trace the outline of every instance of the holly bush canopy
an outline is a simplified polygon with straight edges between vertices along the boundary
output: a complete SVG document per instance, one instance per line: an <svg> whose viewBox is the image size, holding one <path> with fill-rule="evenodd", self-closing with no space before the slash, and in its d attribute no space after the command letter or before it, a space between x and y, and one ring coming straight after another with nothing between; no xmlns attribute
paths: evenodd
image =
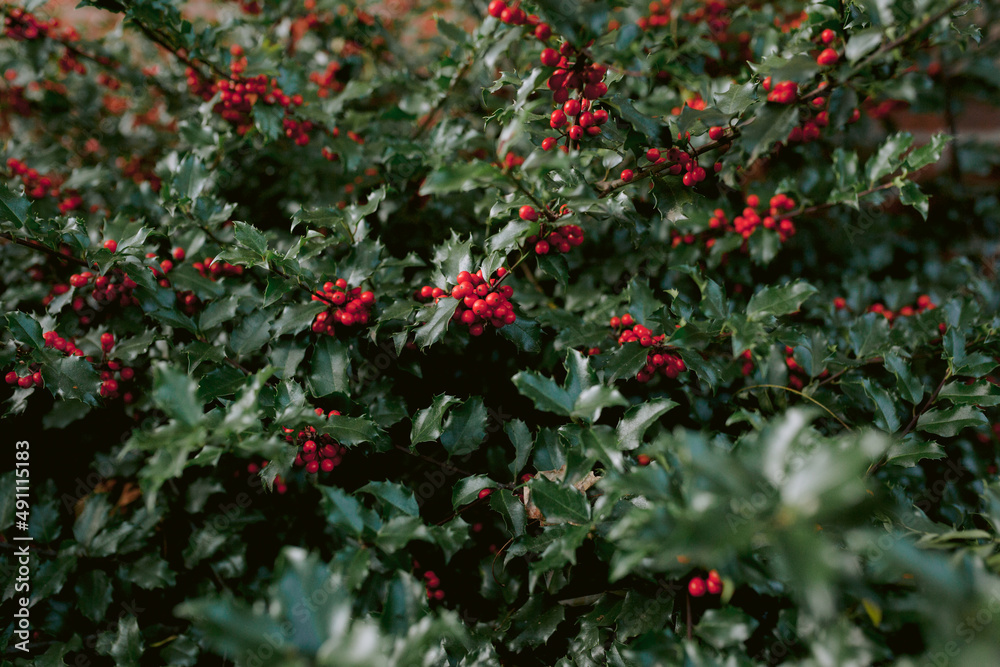
<svg viewBox="0 0 1000 667"><path fill-rule="evenodd" d="M932 0L866 2L557 0L428 2L82 0L80 7L26 0L5 4L0 61L2 348L4 457L0 501L4 665L520 665L988 665L1000 662L1000 486L997 479L999 158L994 130L999 89L996 5Z"/></svg>

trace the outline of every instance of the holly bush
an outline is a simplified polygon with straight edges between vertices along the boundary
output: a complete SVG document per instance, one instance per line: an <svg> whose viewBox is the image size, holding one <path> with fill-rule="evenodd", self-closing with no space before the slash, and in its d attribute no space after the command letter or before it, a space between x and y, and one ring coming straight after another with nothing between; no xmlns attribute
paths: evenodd
<svg viewBox="0 0 1000 667"><path fill-rule="evenodd" d="M0 481L5 665L98 665L988 665L1000 661L1000 485L997 480L998 253L997 152L988 135L958 131L965 117L999 100L998 49L979 29L1000 19L996 5L926 0L867 2L558 0L426 2L83 0L72 20L41 0L5 4L0 126L4 139L0 199L4 468ZM30 503L16 502L15 461L30 460Z"/></svg>

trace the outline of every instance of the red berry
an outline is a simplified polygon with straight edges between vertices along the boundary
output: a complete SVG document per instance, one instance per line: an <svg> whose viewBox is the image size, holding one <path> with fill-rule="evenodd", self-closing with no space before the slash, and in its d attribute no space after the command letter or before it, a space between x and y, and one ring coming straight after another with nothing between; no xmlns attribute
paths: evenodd
<svg viewBox="0 0 1000 667"><path fill-rule="evenodd" d="M580 114L581 108L580 101L576 99L569 99L563 106L563 111L569 116L576 116Z"/></svg>
<svg viewBox="0 0 1000 667"><path fill-rule="evenodd" d="M103 247L107 249L112 253L116 252L117 248L117 243L114 239L109 239L104 242Z"/></svg>
<svg viewBox="0 0 1000 667"><path fill-rule="evenodd" d="M832 48L827 48L820 53L816 60L817 63L822 66L827 66L835 64L838 61L839 57L838 53Z"/></svg>
<svg viewBox="0 0 1000 667"><path fill-rule="evenodd" d="M659 159L661 154L659 150L655 148L649 148L646 153L646 158L651 162L655 162Z"/></svg>
<svg viewBox="0 0 1000 667"><path fill-rule="evenodd" d="M711 140L716 141L720 139L724 136L724 128L716 126L710 128L708 133Z"/></svg>
<svg viewBox="0 0 1000 667"><path fill-rule="evenodd" d="M542 64L547 67L555 67L559 64L560 57L557 51L551 48L547 48L542 51L540 59Z"/></svg>
<svg viewBox="0 0 1000 667"><path fill-rule="evenodd" d="M492 16L496 18L500 18L503 12L508 9L506 2L502 0L492 0L488 6L488 13Z"/></svg>
<svg viewBox="0 0 1000 667"><path fill-rule="evenodd" d="M706 585L704 580L699 577L694 577L689 581L688 588L689 594L693 597L700 597L704 595L706 591Z"/></svg>
<svg viewBox="0 0 1000 667"><path fill-rule="evenodd" d="M550 38L551 34L551 29L549 25L544 23L540 23L536 26L534 34L536 38L542 41L546 41Z"/></svg>
<svg viewBox="0 0 1000 667"><path fill-rule="evenodd" d="M106 332L101 335L100 339L102 350L105 352L110 352L114 345L115 340L113 334Z"/></svg>
<svg viewBox="0 0 1000 667"><path fill-rule="evenodd" d="M637 456L637 463L641 466L648 466L651 462L651 457L645 454L641 454Z"/></svg>
<svg viewBox="0 0 1000 667"><path fill-rule="evenodd" d="M22 388L30 388L33 384L33 380L31 375L27 375L18 379L17 382L18 386Z"/></svg>
<svg viewBox="0 0 1000 667"><path fill-rule="evenodd" d="M523 220L531 222L537 220L539 216L536 210L532 206L528 205L522 205L519 210L519 217Z"/></svg>
<svg viewBox="0 0 1000 667"><path fill-rule="evenodd" d="M5 380L7 384L14 384L18 382L18 374L14 371L9 371L5 376Z"/></svg>
<svg viewBox="0 0 1000 667"><path fill-rule="evenodd" d="M535 250L536 254L543 255L548 254L550 247L549 242L542 240L537 242L535 246Z"/></svg>
<svg viewBox="0 0 1000 667"><path fill-rule="evenodd" d="M634 172L630 169L625 169L621 172L620 179L626 182L631 182L634 177Z"/></svg>
<svg viewBox="0 0 1000 667"><path fill-rule="evenodd" d="M541 143L541 147L544 151L548 151L556 145L556 139L552 137L545 137Z"/></svg>
<svg viewBox="0 0 1000 667"><path fill-rule="evenodd" d="M488 488L484 488L480 492L479 491L478 498L482 499L487 497L491 495L493 491L493 490Z"/></svg>
<svg viewBox="0 0 1000 667"><path fill-rule="evenodd" d="M829 44L833 42L836 37L836 33L831 29L826 29L821 32L820 37L821 42L825 44Z"/></svg>

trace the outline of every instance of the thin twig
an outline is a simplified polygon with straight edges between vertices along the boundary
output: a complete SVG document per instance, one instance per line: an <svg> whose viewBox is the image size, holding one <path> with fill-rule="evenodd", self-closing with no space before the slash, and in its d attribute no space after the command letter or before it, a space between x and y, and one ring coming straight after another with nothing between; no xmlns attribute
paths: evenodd
<svg viewBox="0 0 1000 667"><path fill-rule="evenodd" d="M812 402L827 412L832 417L842 425L846 430L851 431L849 426L827 407L815 399L800 391L780 385L768 384L760 384L744 387L737 391L736 394L758 388L767 388L780 389L795 394Z"/></svg>
<svg viewBox="0 0 1000 667"><path fill-rule="evenodd" d="M59 259L87 268L94 268L94 266L83 260L70 255L65 255L58 251L43 245L37 242L13 236L14 235L3 233L0 237L19 245L48 254Z"/></svg>
<svg viewBox="0 0 1000 667"><path fill-rule="evenodd" d="M915 427L921 416L927 412L937 399L947 380L951 378L951 369L948 369L938 385L922 408L915 413L911 420L900 434L900 440L905 439L909 432ZM870 477L887 462L888 458L884 455L871 465L866 472L866 477Z"/></svg>

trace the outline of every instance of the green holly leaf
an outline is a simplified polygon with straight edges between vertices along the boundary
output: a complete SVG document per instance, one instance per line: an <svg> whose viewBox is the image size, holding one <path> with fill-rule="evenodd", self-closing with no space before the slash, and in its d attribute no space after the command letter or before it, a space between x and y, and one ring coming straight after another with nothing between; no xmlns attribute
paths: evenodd
<svg viewBox="0 0 1000 667"><path fill-rule="evenodd" d="M531 454L534 444L534 439L530 431L524 422L519 419L514 419L506 424L504 429L515 449L515 459L510 463L509 468L512 476L516 477L519 472L524 469Z"/></svg>
<svg viewBox="0 0 1000 667"><path fill-rule="evenodd" d="M986 425L990 422L981 411L971 406L964 405L950 408L932 410L924 413L918 420L916 429L944 437L953 437L966 428Z"/></svg>
<svg viewBox="0 0 1000 667"><path fill-rule="evenodd" d="M20 342L29 344L38 349L44 348L45 344L42 328L36 320L31 316L25 313L18 311L6 315L7 325L14 339Z"/></svg>
<svg viewBox="0 0 1000 667"><path fill-rule="evenodd" d="M748 320L762 319L768 316L779 316L797 312L805 301L819 290L815 287L803 281L797 281L781 286L768 286L759 291L752 296L748 305L746 313Z"/></svg>
<svg viewBox="0 0 1000 667"><path fill-rule="evenodd" d="M436 304L427 305L418 312L418 320L423 320L423 324L416 328L414 341L419 347L424 348L438 341L443 336L460 301L445 296Z"/></svg>
<svg viewBox="0 0 1000 667"><path fill-rule="evenodd" d="M962 381L952 381L944 386L938 395L940 400L948 400L957 405L974 405L983 407L1000 405L1000 388L989 382L975 382L968 384Z"/></svg>
<svg viewBox="0 0 1000 667"><path fill-rule="evenodd" d="M513 533L515 537L521 536L525 533L527 521L525 507L522 501L509 490L501 489L491 494L489 502L491 507L503 516L505 524Z"/></svg>
<svg viewBox="0 0 1000 667"><path fill-rule="evenodd" d="M540 477L529 482L531 500L544 515L546 523L556 523L567 522L577 524L584 524L590 521L590 507L585 495L574 487L562 485Z"/></svg>
<svg viewBox="0 0 1000 667"><path fill-rule="evenodd" d="M458 482L453 489L452 503L455 510L462 506L479 499L479 493L484 489L495 489L498 485L486 475L474 475L463 479Z"/></svg>
<svg viewBox="0 0 1000 667"><path fill-rule="evenodd" d="M81 357L72 356L59 358L45 364L41 371L45 385L55 396L68 400L77 400L92 406L98 406L96 396L100 383L100 376L90 363Z"/></svg>
<svg viewBox="0 0 1000 667"><path fill-rule="evenodd" d="M617 429L617 435L621 448L627 451L638 448L647 429L665 413L678 405L675 401L664 398L649 401L633 407L628 410L619 422Z"/></svg>
<svg viewBox="0 0 1000 667"><path fill-rule="evenodd" d="M313 394L318 397L326 396L335 393L349 394L350 390L349 379L350 360L348 346L344 342L328 336L324 336L315 344L311 365L312 372L309 377L309 385Z"/></svg>
<svg viewBox="0 0 1000 667"><path fill-rule="evenodd" d="M482 399L478 397L474 397L451 411L440 437L443 446L450 456L465 454L476 450L486 437L487 411Z"/></svg>
<svg viewBox="0 0 1000 667"><path fill-rule="evenodd" d="M109 656L114 659L116 665L123 667L139 667L141 657L144 652L144 643L138 625L138 618L133 615L124 615L118 619L117 631L104 633L99 636L96 647L97 653Z"/></svg>
<svg viewBox="0 0 1000 667"><path fill-rule="evenodd" d="M434 398L430 406L418 411L413 417L410 437L411 447L424 442L437 440L442 434L442 423L445 413L450 406L461 403L460 399L446 394L440 394Z"/></svg>
<svg viewBox="0 0 1000 667"><path fill-rule="evenodd" d="M22 196L14 194L9 188L0 183L0 219L6 220L14 223L19 227L23 227L27 221L31 204L29 200Z"/></svg>

